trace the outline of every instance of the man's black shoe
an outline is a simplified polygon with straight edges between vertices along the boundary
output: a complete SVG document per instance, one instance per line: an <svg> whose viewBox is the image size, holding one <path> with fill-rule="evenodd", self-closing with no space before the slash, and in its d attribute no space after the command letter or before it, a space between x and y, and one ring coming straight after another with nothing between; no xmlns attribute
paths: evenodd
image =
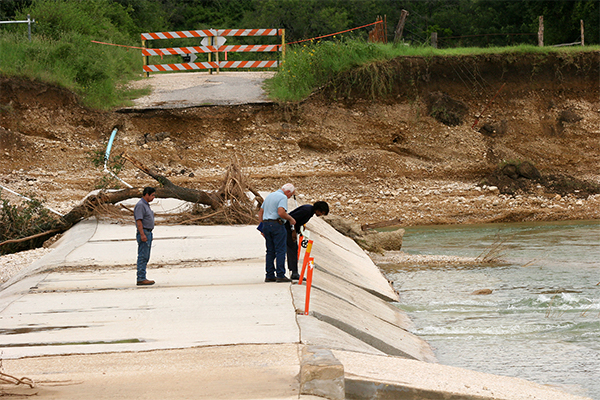
<svg viewBox="0 0 600 400"><path fill-rule="evenodd" d="M300 276L297 274L295 274L291 276L291 280L294 281L298 281L300 280ZM306 281L306 277L305 278L304 276L303 281Z"/></svg>
<svg viewBox="0 0 600 400"><path fill-rule="evenodd" d="M265 282L277 282L276 278L265 278Z"/></svg>
<svg viewBox="0 0 600 400"><path fill-rule="evenodd" d="M285 277L280 277L276 278L276 282L280 283L283 282L292 282L292 280L284 276Z"/></svg>

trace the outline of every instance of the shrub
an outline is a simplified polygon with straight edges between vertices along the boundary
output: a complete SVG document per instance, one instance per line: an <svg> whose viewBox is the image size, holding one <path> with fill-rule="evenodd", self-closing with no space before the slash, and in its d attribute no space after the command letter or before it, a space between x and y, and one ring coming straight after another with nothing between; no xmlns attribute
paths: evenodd
<svg viewBox="0 0 600 400"><path fill-rule="evenodd" d="M33 2L32 6L22 10L22 14L30 14L36 21L31 42L15 29L4 29L0 41L0 73L40 80L65 87L80 95L84 104L93 108L106 109L123 104L132 97L125 87L126 82L141 76L143 60L138 50L92 43L92 40L127 45L139 46L139 38L131 33L137 30L130 15L131 10L108 0L90 0L86 1L70 0L59 1L39 0ZM19 14L16 18L25 18Z"/></svg>
<svg viewBox="0 0 600 400"><path fill-rule="evenodd" d="M2 197L0 192L0 243L9 240L23 238L47 231L53 227L56 222L56 217L50 214L47 209L43 207L42 201L36 198L35 195L27 195L31 200L23 202L22 204L13 204L8 200ZM37 240L29 241L25 243L11 243L0 246L0 255L4 254L8 254L20 251L39 247L46 238L41 237Z"/></svg>

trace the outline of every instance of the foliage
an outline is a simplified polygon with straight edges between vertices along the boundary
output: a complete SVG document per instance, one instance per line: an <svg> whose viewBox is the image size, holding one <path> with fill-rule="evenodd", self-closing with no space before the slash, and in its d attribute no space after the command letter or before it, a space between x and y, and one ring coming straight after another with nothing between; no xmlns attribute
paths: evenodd
<svg viewBox="0 0 600 400"><path fill-rule="evenodd" d="M545 41L547 45L576 42L580 35L580 19L586 23L586 43L600 44L600 15L599 2L595 0L554 1L550 0L332 0L87 0L1 0L0 5L0 19L9 19L29 13L40 23L59 22L43 29L55 31L76 29L80 33L88 32L100 37L114 30L103 22L106 17L119 31L137 39L140 32L213 28L284 28L289 41L311 38L374 22L377 15L387 16L387 34L392 39L402 8L409 12L404 32L405 41L415 44L429 44L429 33L437 31L440 44L447 47L470 46L501 46L537 43L538 17L543 15L545 22ZM366 38L367 30L360 30L346 36ZM65 17L77 17L75 21ZM59 10L52 12L53 5Z"/></svg>
<svg viewBox="0 0 600 400"><path fill-rule="evenodd" d="M393 49L391 45L386 46L367 42L360 40L337 40L312 42L289 47L286 52L286 57L282 64L279 72L272 79L268 80L266 86L270 96L277 100L288 101L296 101L305 98L315 89L330 81L339 73L373 61L392 58L398 52Z"/></svg>
<svg viewBox="0 0 600 400"><path fill-rule="evenodd" d="M346 1L301 0L254 0L255 9L248 18L263 27L268 28L281 28L286 29L286 35L292 40L315 37L327 33L332 33L350 28L351 21L349 17ZM356 3L354 0L348 3Z"/></svg>
<svg viewBox="0 0 600 400"><path fill-rule="evenodd" d="M138 52L130 51L121 47L99 45L91 42L93 40L121 43L134 43L128 32L136 30L127 10L121 6L108 0L91 0L84 2L69 0L59 2L48 0L37 0L29 7L17 12L15 19L25 18L26 13L35 16L34 34L31 42L15 27L6 30L0 38L0 73L38 79L66 87L81 95L85 104L93 108L107 109L123 102L131 96L123 88L125 83L139 75L142 65L142 60Z"/></svg>
<svg viewBox="0 0 600 400"><path fill-rule="evenodd" d="M595 0L558 1L536 0L305 0L1 0L0 5L0 20L25 19L28 13L35 21L32 41L28 43L25 24L0 25L0 73L38 79L64 86L81 95L84 104L105 110L124 103L139 94L126 89L126 82L141 77L142 59L138 50L95 44L92 40L138 47L141 32L214 28L285 28L287 43L308 39L372 23L378 15L386 15L388 40L393 40L396 24L403 9L409 12L403 34L403 41L411 47L410 51L429 52L430 33L437 32L439 46L443 48L537 45L538 16L543 15L545 20L545 45L577 42L580 35L580 19L585 22L586 45L600 44L600 17L599 2ZM390 56L389 50L374 50L378 46L356 45L350 39L367 39L368 28L337 35L328 48L324 47L297 59L292 55L294 47L289 45L287 63L295 68L284 68L278 78L289 93L274 96L283 99L300 99L340 71L360 64L363 60L368 63ZM270 53L231 53L231 60L273 58ZM175 42L161 41L163 47L197 45L197 38ZM181 57L165 57L164 62L179 62ZM256 38L246 38L251 45Z"/></svg>
<svg viewBox="0 0 600 400"><path fill-rule="evenodd" d="M2 193L0 190L0 243L8 240L26 237L44 232L51 228L56 220L54 216L49 213L47 209L42 206L42 201L36 198L35 195L27 194L31 201L26 201L21 204L13 204L9 200L2 197ZM40 238L39 240L25 243L12 243L0 246L0 255L4 254L8 254L37 247L43 242L44 238Z"/></svg>
<svg viewBox="0 0 600 400"><path fill-rule="evenodd" d="M436 31L440 45L447 47L472 46L501 46L537 43L538 17L543 14L545 22L545 45L577 42L580 36L580 20L584 20L586 28L586 44L600 44L599 3L595 0L558 1L544 0L444 0L254 0L254 10L249 12L243 22L259 27L284 28L290 41L310 38L374 22L377 15L386 15L388 23L387 30L389 39L393 38L396 25L403 8L409 12L403 35L404 41L414 44L429 44L430 33ZM366 30L360 30L346 36L366 38Z"/></svg>
<svg viewBox="0 0 600 400"><path fill-rule="evenodd" d="M353 87L373 97L384 95L391 90L395 72L380 62L402 56L414 56L421 57L471 55L478 54L535 53L542 55L554 52L567 53L580 52L582 48L553 48L522 45L511 47L434 49L428 46L395 46L388 44L369 43L362 40L347 40L336 38L330 41L312 41L287 47L285 58L277 74L266 82L266 89L272 99L279 101L299 101L305 99L315 90L327 84L348 86L348 78ZM343 73L348 71L343 82L337 78ZM598 46L588 47L588 51L598 51ZM334 92L339 92L335 86Z"/></svg>
<svg viewBox="0 0 600 400"><path fill-rule="evenodd" d="M119 181L116 177L121 171L126 161L120 154L112 157L106 162L106 166L110 173L105 173L96 183L95 189L118 189L122 187ZM95 168L103 169L105 164L105 152L102 150L93 150L88 152L88 159Z"/></svg>

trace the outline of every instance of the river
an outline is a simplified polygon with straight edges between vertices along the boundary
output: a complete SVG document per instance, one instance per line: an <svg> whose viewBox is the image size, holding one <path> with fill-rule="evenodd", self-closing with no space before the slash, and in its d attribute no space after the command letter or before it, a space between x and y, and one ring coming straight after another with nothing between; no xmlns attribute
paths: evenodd
<svg viewBox="0 0 600 400"><path fill-rule="evenodd" d="M501 256L501 263L473 266L385 266L384 270L400 295L399 307L410 315L416 326L414 333L430 343L440 363L500 375L518 377L559 388L567 392L600 400L600 281L600 221L529 223L420 227L406 228L402 251L411 254L440 254L478 257L494 249L490 256ZM486 295L471 294L479 289L491 289L493 293Z"/></svg>

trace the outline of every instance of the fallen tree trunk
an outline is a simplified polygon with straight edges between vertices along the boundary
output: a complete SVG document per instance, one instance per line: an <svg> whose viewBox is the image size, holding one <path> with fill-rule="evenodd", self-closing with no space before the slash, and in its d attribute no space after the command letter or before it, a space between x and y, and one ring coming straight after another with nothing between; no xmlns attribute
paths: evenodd
<svg viewBox="0 0 600 400"><path fill-rule="evenodd" d="M139 169L147 174L161 184L162 188L157 188L156 197L163 198L175 198L189 202L207 205L216 210L221 206L222 200L218 194L215 194L198 190L181 187L174 184L168 179L165 177L156 173L132 157L125 153L121 156L130 162ZM136 197L141 197L141 193Z"/></svg>
<svg viewBox="0 0 600 400"><path fill-rule="evenodd" d="M254 204L248 198L245 192L249 191L254 194L259 206L264 201L257 191L246 183L242 173L235 164L230 165L226 173L223 184L217 193L208 192L183 187L173 184L170 180L147 167L131 156L123 153L122 157L130 162L139 169L157 181L160 185L156 190L156 198L176 198L187 202L209 206L213 211L212 215L196 218L188 221L199 220L219 214L225 216L225 221L229 223L254 223L256 219ZM104 205L117 203L132 198L141 198L144 188L128 188L111 192L103 191L95 195L90 195L79 205L75 207L44 232L38 233L25 238L7 240L0 243L0 247L6 244L18 243L48 235L64 232L78 222L91 216Z"/></svg>

